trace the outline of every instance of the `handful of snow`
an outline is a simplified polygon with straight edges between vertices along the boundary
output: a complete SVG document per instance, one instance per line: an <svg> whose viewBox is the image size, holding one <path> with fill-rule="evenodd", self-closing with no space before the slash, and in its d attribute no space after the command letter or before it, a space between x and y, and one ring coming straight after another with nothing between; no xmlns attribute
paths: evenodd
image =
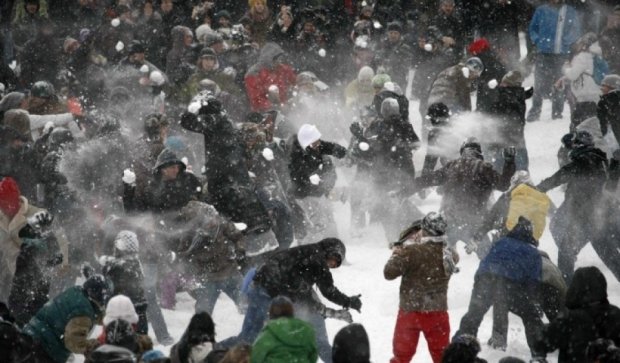
<svg viewBox="0 0 620 363"><path fill-rule="evenodd" d="M188 166L189 162L187 157L182 157L181 159L182 163L186 166Z"/></svg>
<svg viewBox="0 0 620 363"><path fill-rule="evenodd" d="M118 27L120 24L120 19L116 18L115 18L111 20L111 23L112 27Z"/></svg>
<svg viewBox="0 0 620 363"><path fill-rule="evenodd" d="M9 68L14 71L16 69L17 65L16 60L14 60L9 64Z"/></svg>
<svg viewBox="0 0 620 363"><path fill-rule="evenodd" d="M495 89L498 85L498 81L495 79L493 79L488 82L488 87L491 89Z"/></svg>
<svg viewBox="0 0 620 363"><path fill-rule="evenodd" d="M136 180L136 174L132 171L130 169L126 169L123 171L123 175L122 180L125 184L131 184L129 185L135 184Z"/></svg>
<svg viewBox="0 0 620 363"><path fill-rule="evenodd" d="M268 161L272 161L274 159L274 155L272 150L271 149L266 147L267 148L264 148L262 152L262 156Z"/></svg>
<svg viewBox="0 0 620 363"><path fill-rule="evenodd" d="M140 72L143 73L148 73L149 71L149 67L145 64L140 67Z"/></svg>
<svg viewBox="0 0 620 363"><path fill-rule="evenodd" d="M52 131L53 130L55 125L54 124L52 121L48 121L45 125L43 130L43 134L46 134Z"/></svg>
<svg viewBox="0 0 620 363"><path fill-rule="evenodd" d="M465 78L469 78L470 74L470 69L467 67L463 67L461 70L463 75Z"/></svg>
<svg viewBox="0 0 620 363"><path fill-rule="evenodd" d="M149 77L150 81L159 86L164 84L165 83L165 79L161 72L159 71L155 71L151 72Z"/></svg>
<svg viewBox="0 0 620 363"><path fill-rule="evenodd" d="M319 175L315 174L314 174L309 177L310 182L314 185L319 185L319 184L321 180Z"/></svg>
<svg viewBox="0 0 620 363"><path fill-rule="evenodd" d="M239 222L241 223L234 223L235 228L240 231L243 231L247 229L247 225L245 223Z"/></svg>
<svg viewBox="0 0 620 363"><path fill-rule="evenodd" d="M424 50L428 52L430 52L434 49L433 48L432 44L426 43L424 46Z"/></svg>
<svg viewBox="0 0 620 363"><path fill-rule="evenodd" d="M378 21L374 20L376 21L373 21L373 27L376 29L380 29L382 28L382 24Z"/></svg>
<svg viewBox="0 0 620 363"><path fill-rule="evenodd" d="M115 46L115 48L117 52L121 52L123 50L125 46L123 42L122 41L118 41Z"/></svg>
<svg viewBox="0 0 620 363"><path fill-rule="evenodd" d="M319 48L318 55L321 57L325 57L326 55L326 50L322 48L320 50Z"/></svg>
<svg viewBox="0 0 620 363"><path fill-rule="evenodd" d="M359 149L363 151L365 151L369 150L369 144L365 142L360 142L358 145Z"/></svg>
<svg viewBox="0 0 620 363"><path fill-rule="evenodd" d="M188 105L188 112L192 113L196 115L197 115L199 111L202 106L201 106L200 102L196 101L192 102Z"/></svg>

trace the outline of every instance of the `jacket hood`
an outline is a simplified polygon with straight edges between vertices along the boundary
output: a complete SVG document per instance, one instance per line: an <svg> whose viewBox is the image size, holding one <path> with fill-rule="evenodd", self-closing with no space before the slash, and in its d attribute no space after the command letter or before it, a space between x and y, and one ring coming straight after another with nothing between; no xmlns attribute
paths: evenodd
<svg viewBox="0 0 620 363"><path fill-rule="evenodd" d="M326 257L330 256L333 257L337 257L339 260L339 266L346 257L346 248L342 241L336 238L328 238L321 240L318 244L320 248L324 253Z"/></svg>
<svg viewBox="0 0 620 363"><path fill-rule="evenodd" d="M161 152L157 158L156 164L154 170L155 172L159 172L161 168L172 165L179 165L181 169L181 172L185 170L185 165L177 156L172 150L166 148Z"/></svg>
<svg viewBox="0 0 620 363"><path fill-rule="evenodd" d="M608 304L607 295L607 284L604 276L599 269L593 266L588 267L583 267L576 270L571 283L566 294L566 307L570 309L586 308L593 305L602 304Z"/></svg>
<svg viewBox="0 0 620 363"><path fill-rule="evenodd" d="M171 31L172 47L175 48L180 49L184 48L184 35L189 32L191 34L193 34L190 28L184 26L178 25L174 27L173 27Z"/></svg>
<svg viewBox="0 0 620 363"><path fill-rule="evenodd" d="M5 112L9 110L18 108L20 104L25 97L25 94L20 92L10 92L4 96L0 102L0 112Z"/></svg>
<svg viewBox="0 0 620 363"><path fill-rule="evenodd" d="M26 139L31 142L33 141L30 124L30 120L28 112L24 110L18 109L13 109L7 111L4 115L4 119L3 121L5 125L12 127L16 130Z"/></svg>
<svg viewBox="0 0 620 363"><path fill-rule="evenodd" d="M267 42L263 47L260 52L258 60L248 71L248 74L255 74L263 68L267 68L272 69L274 65L274 61L273 61L276 56L285 54L285 52L278 44L271 42Z"/></svg>
<svg viewBox="0 0 620 363"><path fill-rule="evenodd" d="M341 329L335 336L332 351L333 363L370 363L370 346L368 336L364 328L361 324L353 323Z"/></svg>
<svg viewBox="0 0 620 363"><path fill-rule="evenodd" d="M290 347L305 347L309 341L314 341L315 338L313 333L313 329L304 321L294 318L279 318L270 321L265 325L265 330L272 334L277 340Z"/></svg>

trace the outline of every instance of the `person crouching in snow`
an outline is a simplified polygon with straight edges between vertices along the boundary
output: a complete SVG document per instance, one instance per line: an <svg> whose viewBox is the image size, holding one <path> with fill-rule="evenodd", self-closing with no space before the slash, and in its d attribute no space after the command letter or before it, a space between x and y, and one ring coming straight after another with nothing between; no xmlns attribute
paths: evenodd
<svg viewBox="0 0 620 363"><path fill-rule="evenodd" d="M146 312L147 304L143 284L144 276L140 260L138 255L139 247L139 242L137 236L134 232L125 230L118 233L114 242L114 257L104 256L100 259L103 265L103 274L113 287L111 296L125 295L132 301L139 318L137 322L137 331L141 334L148 334L148 324Z"/></svg>
<svg viewBox="0 0 620 363"><path fill-rule="evenodd" d="M442 215L432 211L421 220L415 222L401 234L401 240L393 245L393 253L384 268L384 277L388 280L393 280L401 276L399 311L393 338L393 358L389 361L393 363L410 362L416 351L420 332L424 333L434 363L440 363L444 348L449 344L450 328L447 301L448 282L452 273L457 271L455 266L458 261L458 254L451 248L447 247L445 233L446 223Z"/></svg>

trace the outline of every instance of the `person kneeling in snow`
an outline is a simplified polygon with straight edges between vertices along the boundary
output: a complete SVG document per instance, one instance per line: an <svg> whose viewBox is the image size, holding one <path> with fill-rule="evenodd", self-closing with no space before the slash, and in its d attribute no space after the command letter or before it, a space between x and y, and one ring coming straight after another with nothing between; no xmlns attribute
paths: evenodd
<svg viewBox="0 0 620 363"><path fill-rule="evenodd" d="M125 230L118 233L114 243L114 257L104 256L100 259L103 265L103 274L112 287L111 296L122 295L129 297L137 313L139 318L137 322L137 331L142 334L148 334L148 324L146 312L147 304L143 287L144 276L138 255L139 243L137 236L134 232Z"/></svg>
<svg viewBox="0 0 620 363"><path fill-rule="evenodd" d="M434 363L440 363L443 349L448 345L450 329L447 302L448 283L452 273L457 271L455 265L458 260L458 255L455 250L446 246L445 230L446 222L440 214L431 212L421 220L415 222L401 234L401 240L393 245L393 253L384 268L384 277L388 280L393 280L401 276L399 311L393 339L393 356L390 363L409 363L415 354L420 332L424 333Z"/></svg>

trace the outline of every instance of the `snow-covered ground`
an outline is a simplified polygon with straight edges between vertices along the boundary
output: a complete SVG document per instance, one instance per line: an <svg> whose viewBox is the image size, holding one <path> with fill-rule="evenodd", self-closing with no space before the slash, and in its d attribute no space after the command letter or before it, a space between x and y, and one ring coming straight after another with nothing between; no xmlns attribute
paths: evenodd
<svg viewBox="0 0 620 363"><path fill-rule="evenodd" d="M390 360L392 336L398 307L398 291L400 280L388 281L383 279L382 269L390 254L382 229L376 225L366 228L361 238L352 238L349 229L349 205L335 202L334 207L340 235L347 246L346 263L332 272L337 286L346 294L362 294L363 307L361 314L353 311L354 321L364 324L370 337L373 362L384 362ZM562 120L550 120L550 103L545 101L541 121L526 124L526 137L530 159L530 170L535 183L557 171L556 153L562 135L568 131L569 113L567 106ZM475 255L467 255L459 242L458 251L461 256L460 267L461 272L451 278L449 290L449 310L451 326L453 333L467 309L473 284L473 277L479 261ZM529 359L529 350L526 343L522 324L517 316L511 315L507 352L493 350L485 345L491 334L492 319L489 312L481 325L478 335L484 349L480 356L491 362L497 362L502 356L513 355ZM239 332L243 318L238 312L231 300L224 296L219 300L214 312L217 338L222 339ZM179 340L193 313L193 301L186 293L178 294L179 301L175 310L165 310L164 315L174 338ZM595 265L601 269L607 278L610 301L615 304L620 304L620 285L598 257L589 244L578 256L577 266ZM415 199L420 209L425 212L438 209L440 198L433 192L424 200ZM541 240L540 248L548 252L553 260L557 261L557 249L547 228ZM413 362L431 362L425 341L421 339ZM328 319L327 324L330 341L345 323ZM411 111L416 131L420 130L420 121L417 112L417 102L412 102ZM563 193L560 188L549 192L556 206L561 204ZM416 168L420 168L424 153L422 149L416 153ZM346 184L347 172L341 174L339 184ZM550 362L557 361L557 354L550 355ZM158 347L167 352L168 348Z"/></svg>

